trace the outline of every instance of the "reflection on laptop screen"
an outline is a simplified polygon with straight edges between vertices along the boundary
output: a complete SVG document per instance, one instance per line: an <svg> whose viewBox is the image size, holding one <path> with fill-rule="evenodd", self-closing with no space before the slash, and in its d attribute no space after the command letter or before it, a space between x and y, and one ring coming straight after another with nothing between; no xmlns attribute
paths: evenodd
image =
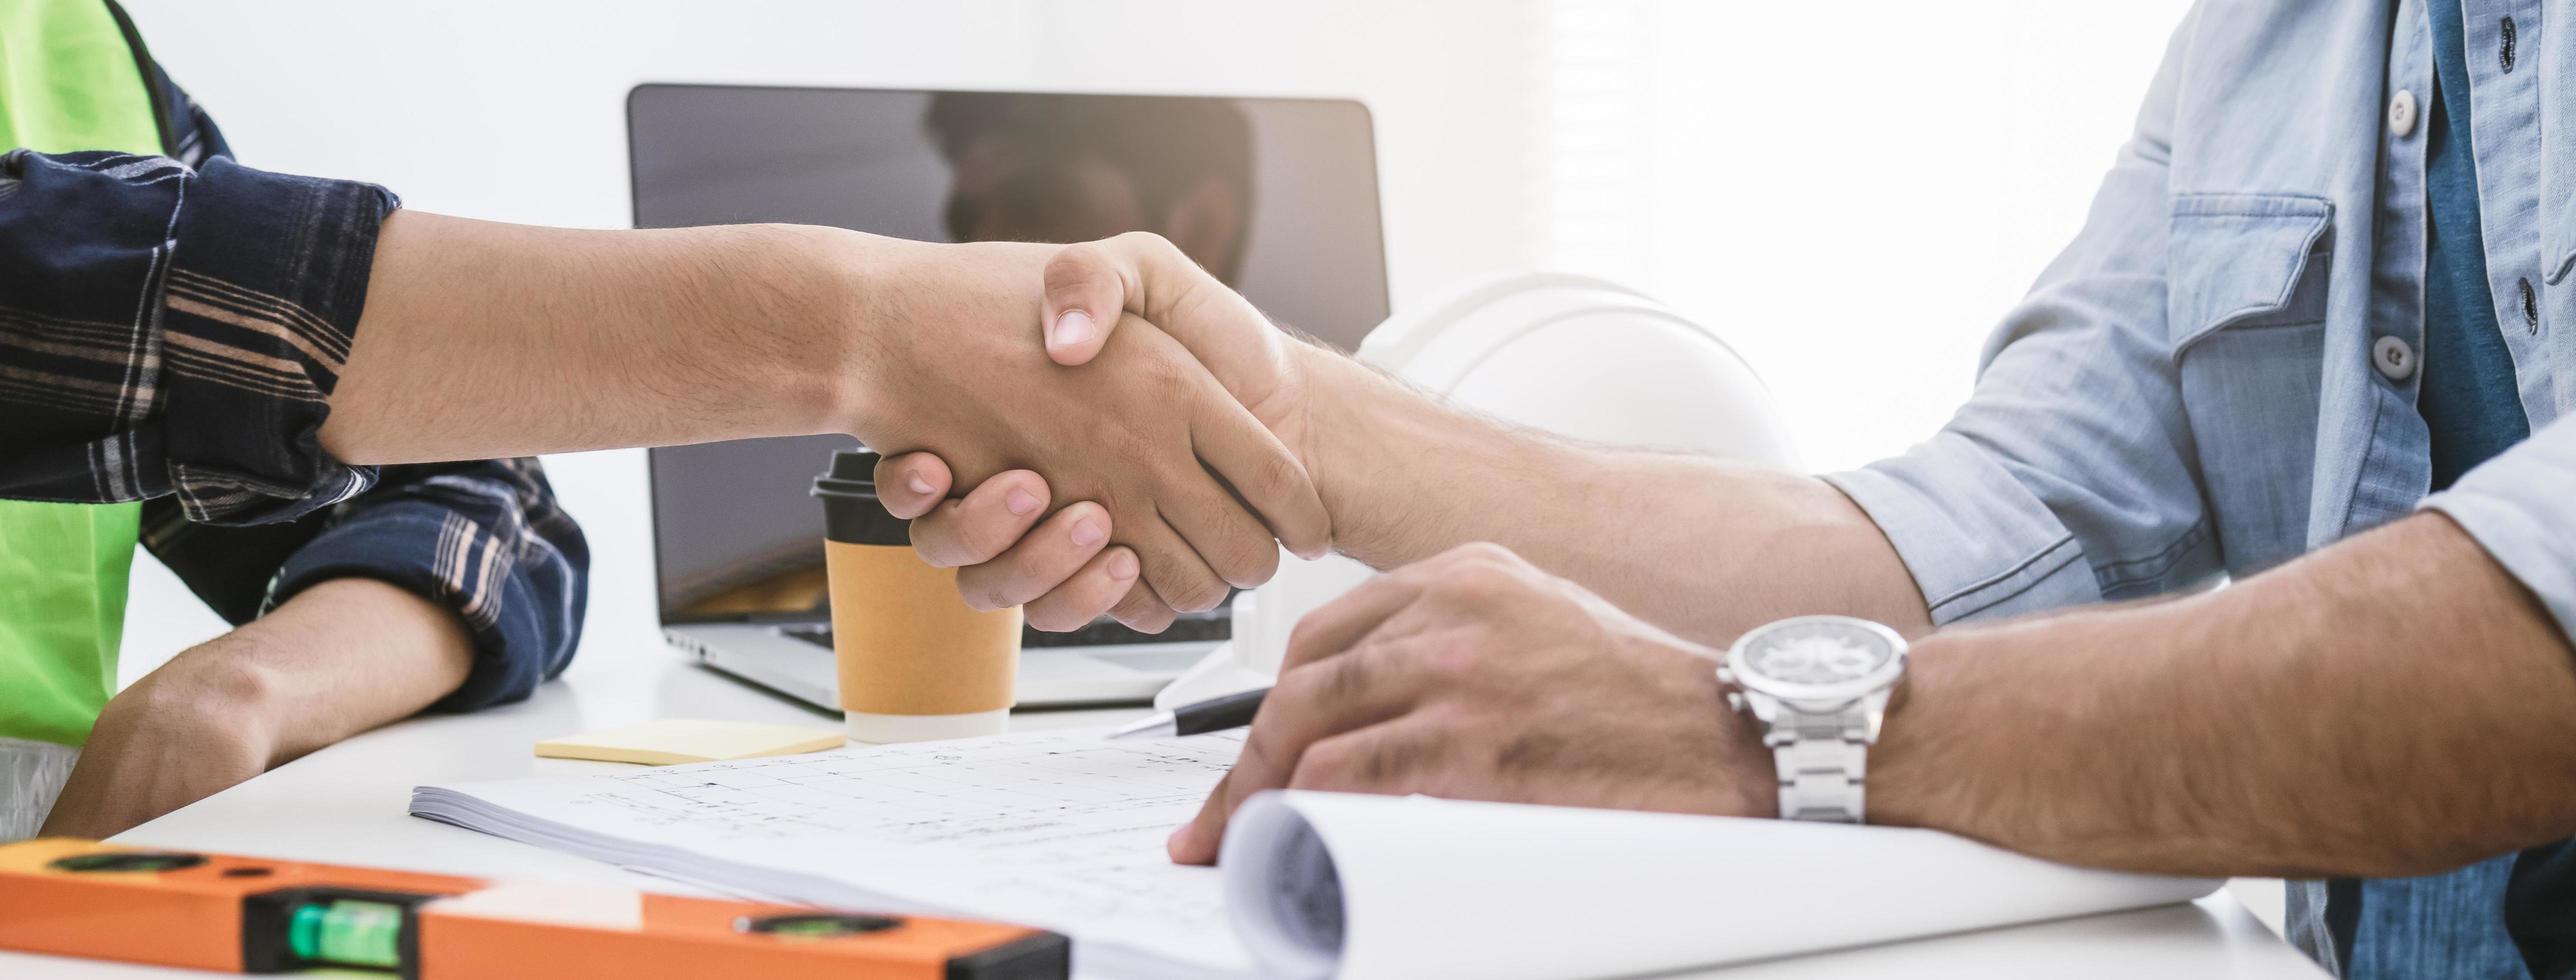
<svg viewBox="0 0 2576 980"><path fill-rule="evenodd" d="M649 228L748 222L821 224L922 241L1084 241L1138 229L1161 234L1279 321L1348 351L1388 313L1373 143L1367 110L1348 101L647 85L634 90L629 106L636 225ZM814 617L824 609L820 509L806 491L831 450L853 447L848 438L825 436L741 441L652 451L651 461L660 604L665 622Z"/></svg>

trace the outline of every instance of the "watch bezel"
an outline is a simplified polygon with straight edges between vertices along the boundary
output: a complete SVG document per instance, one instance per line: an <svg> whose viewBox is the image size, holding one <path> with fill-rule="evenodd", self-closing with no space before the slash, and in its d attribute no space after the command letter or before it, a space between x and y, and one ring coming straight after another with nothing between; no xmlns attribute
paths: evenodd
<svg viewBox="0 0 2576 980"><path fill-rule="evenodd" d="M1904 673L1910 648L1902 636L1883 624L1850 616L1816 615L1781 619L1746 632L1730 647L1724 659L1724 672L1733 682L1748 691L1776 699L1802 711L1831 710L1856 702L1891 687ZM1824 684L1793 682L1774 678L1752 669L1747 654L1752 641L1779 628L1827 623L1869 631L1888 644L1894 652L1892 656L1866 674L1847 680Z"/></svg>

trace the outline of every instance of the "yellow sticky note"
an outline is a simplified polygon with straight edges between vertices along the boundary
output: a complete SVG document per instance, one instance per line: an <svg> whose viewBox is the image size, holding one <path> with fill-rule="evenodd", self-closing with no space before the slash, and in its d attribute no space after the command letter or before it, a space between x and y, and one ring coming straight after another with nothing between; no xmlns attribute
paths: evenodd
<svg viewBox="0 0 2576 980"><path fill-rule="evenodd" d="M661 765L727 760L803 753L838 747L846 742L844 731L755 723L682 719L664 719L636 725L540 741L534 746L537 757Z"/></svg>

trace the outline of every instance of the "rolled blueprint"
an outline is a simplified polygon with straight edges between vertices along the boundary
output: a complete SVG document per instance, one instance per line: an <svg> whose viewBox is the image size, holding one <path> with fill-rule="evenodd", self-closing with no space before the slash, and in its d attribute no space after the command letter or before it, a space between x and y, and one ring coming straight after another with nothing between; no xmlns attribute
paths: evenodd
<svg viewBox="0 0 2576 980"><path fill-rule="evenodd" d="M1359 979L1450 976L1554 978L1630 975L2189 901L2214 891L2217 880L2123 874L2062 866L1935 831L1285 790L1257 796L1232 819L1220 862L1233 926L1242 945L1273 975Z"/></svg>

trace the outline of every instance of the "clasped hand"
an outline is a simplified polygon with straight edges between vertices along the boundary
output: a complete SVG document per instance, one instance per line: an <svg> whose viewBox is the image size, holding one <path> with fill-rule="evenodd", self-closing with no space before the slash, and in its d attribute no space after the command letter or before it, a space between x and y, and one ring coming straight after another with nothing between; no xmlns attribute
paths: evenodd
<svg viewBox="0 0 2576 980"><path fill-rule="evenodd" d="M1150 322L1104 323L1083 345L1083 365L1062 367L1020 332L989 330L989 324L1034 322L1026 288L1062 249L1018 244L973 244L904 253L901 275L927 287L880 292L868 319L881 323L954 325L954 329L909 331L883 336L869 361L901 368L876 371L848 429L866 444L901 461L879 470L880 494L896 515L915 519L915 542L924 558L941 567L983 563L1005 554L1054 576L1049 585L1085 573L1050 602L1032 603L1027 614L1040 628L1071 629L1109 610L1142 629L1159 630L1178 612L1214 608L1232 588L1259 585L1275 572L1280 542L1301 554L1322 554L1329 544L1330 524L1301 461L1257 414L1265 393L1230 391L1190 350ZM1039 598L1008 577L971 573L960 576L966 600L981 608L1002 608ZM960 501L944 501L951 483L979 488ZM1041 521L1045 524L1025 545L1011 545ZM935 447L942 457L900 454ZM1076 503L1055 510L1057 495Z"/></svg>
<svg viewBox="0 0 2576 980"><path fill-rule="evenodd" d="M1497 545L1476 543L1380 576L1298 623L1276 685L1248 735L1242 755L1194 820L1171 836L1170 855L1183 863L1213 862L1228 818L1253 793L1296 788L1739 815L1776 813L1776 789L1759 736L1726 708L1715 675L1715 654L1634 618L1570 582L1551 576ZM1025 603L1029 622L1042 629L1071 630L1106 612L1144 630L1169 623L1169 608L1139 607L1123 583L1137 563L1128 547L1106 541L1096 524L1121 518L1080 502L1044 517L1049 482L1034 472L1012 470L979 482L927 452L887 457L877 477L889 509L912 518L915 549L935 564L959 567L960 589L979 607ZM1251 305L1153 235L1135 235L1064 249L1046 267L1047 356L1075 371L1131 332L1154 328L1156 342L1176 342L1303 462L1318 484L1301 358Z"/></svg>

